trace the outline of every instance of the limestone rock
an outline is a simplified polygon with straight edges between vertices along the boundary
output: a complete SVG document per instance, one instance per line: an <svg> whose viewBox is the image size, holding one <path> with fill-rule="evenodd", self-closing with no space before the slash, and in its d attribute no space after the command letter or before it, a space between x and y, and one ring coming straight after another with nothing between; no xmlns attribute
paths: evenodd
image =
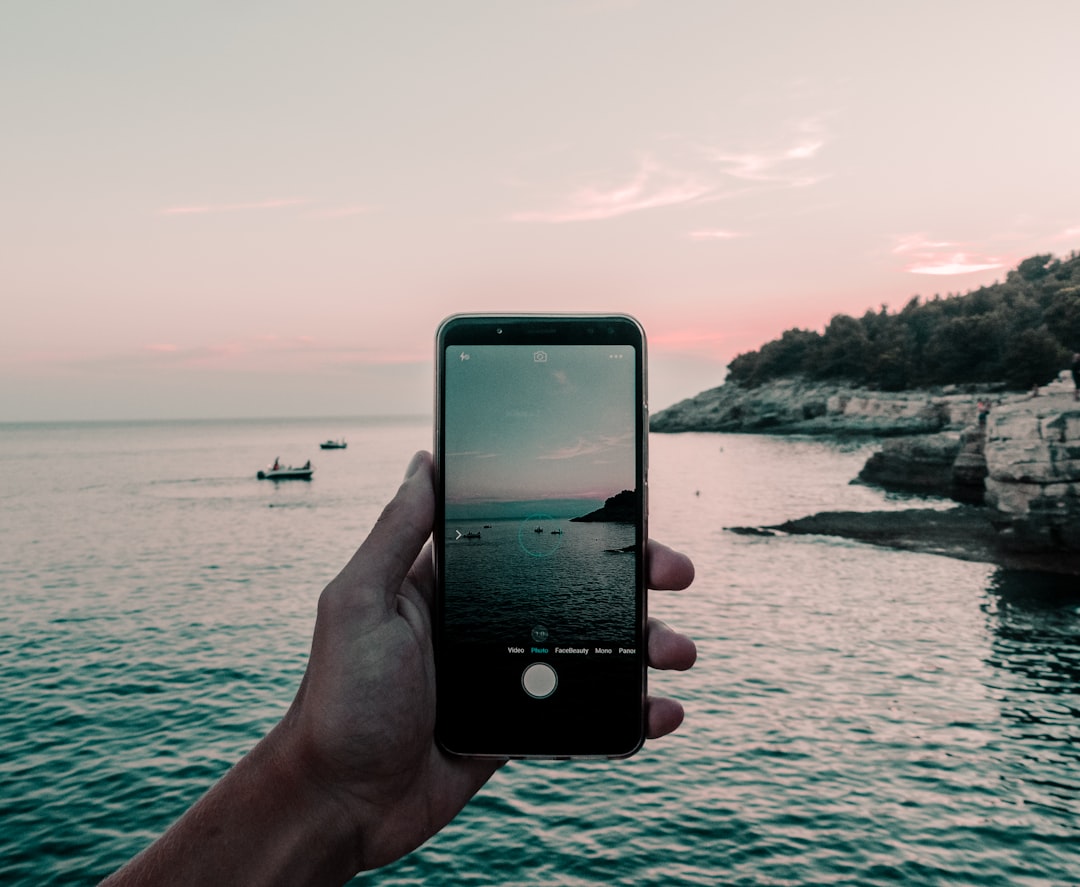
<svg viewBox="0 0 1080 887"><path fill-rule="evenodd" d="M958 501L979 504L983 503L985 498L985 482L988 472L985 454L985 428L977 425L963 429L960 440L960 449L952 466L951 476L950 497Z"/></svg>
<svg viewBox="0 0 1080 887"><path fill-rule="evenodd" d="M960 389L955 386L934 389L893 392L876 391L794 377L777 380L752 388L730 383L703 392L656 413L652 418L650 429L656 432L702 431L834 435L876 435L885 436L935 433L948 430L957 432L975 421L977 400L991 395L991 387Z"/></svg>
<svg viewBox="0 0 1080 887"><path fill-rule="evenodd" d="M1035 397L1009 404L993 411L988 424L985 448L988 473L986 484L986 500L996 511L995 522L1004 545L1016 551L1080 551L1080 405L1062 392L1049 396Z"/></svg>
<svg viewBox="0 0 1080 887"><path fill-rule="evenodd" d="M953 481L953 466L961 448L960 436L953 432L892 439L885 442L880 450L869 458L857 477L859 481L880 486L887 489L919 491L940 495L948 495Z"/></svg>

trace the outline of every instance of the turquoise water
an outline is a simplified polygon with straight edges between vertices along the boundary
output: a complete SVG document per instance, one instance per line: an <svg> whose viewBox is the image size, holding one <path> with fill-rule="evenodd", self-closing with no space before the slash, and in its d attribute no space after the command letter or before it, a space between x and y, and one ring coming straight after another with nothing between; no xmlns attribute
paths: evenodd
<svg viewBox="0 0 1080 887"><path fill-rule="evenodd" d="M812 537L747 538L723 531L730 525L772 523L822 509L902 507L911 502L847 483L867 457L866 447L754 436L652 436L651 535L688 551L698 566L698 580L688 592L654 594L650 610L696 637L700 662L690 673L653 675L653 689L679 697L689 712L683 729L623 763L516 763L504 768L454 823L419 851L357 884L411 884L935 884L1034 885L1080 883L1080 592L1075 583L1003 571L987 566ZM0 426L0 884L93 884L156 836L279 717L292 697L305 662L318 594L355 548L398 483L412 450L429 445L427 422L299 421ZM273 458L316 465L313 482L272 485L253 476ZM349 449L321 453L318 441L345 435Z"/></svg>

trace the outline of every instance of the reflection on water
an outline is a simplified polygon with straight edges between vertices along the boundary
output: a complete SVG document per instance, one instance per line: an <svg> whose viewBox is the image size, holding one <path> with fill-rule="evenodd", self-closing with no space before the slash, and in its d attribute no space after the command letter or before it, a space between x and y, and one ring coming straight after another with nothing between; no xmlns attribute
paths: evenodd
<svg viewBox="0 0 1080 887"><path fill-rule="evenodd" d="M1000 569L992 577L984 607L991 632L991 649L986 661L994 667L988 687L999 702L1006 733L1018 747L1013 749L1013 769L1025 802L1066 815L1075 829L1074 817L1080 815L1080 585L1076 578Z"/></svg>

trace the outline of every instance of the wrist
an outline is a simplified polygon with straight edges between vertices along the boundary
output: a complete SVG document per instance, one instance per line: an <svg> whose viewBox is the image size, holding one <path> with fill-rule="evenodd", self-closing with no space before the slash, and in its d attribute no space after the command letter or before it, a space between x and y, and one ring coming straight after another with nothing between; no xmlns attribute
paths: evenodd
<svg viewBox="0 0 1080 887"><path fill-rule="evenodd" d="M364 867L361 851L361 812L356 803L338 785L311 743L288 715L249 754L250 763L267 796L265 800L276 813L280 828L272 856L278 857L266 869L281 876L281 883L301 884L313 880L319 883L344 883Z"/></svg>

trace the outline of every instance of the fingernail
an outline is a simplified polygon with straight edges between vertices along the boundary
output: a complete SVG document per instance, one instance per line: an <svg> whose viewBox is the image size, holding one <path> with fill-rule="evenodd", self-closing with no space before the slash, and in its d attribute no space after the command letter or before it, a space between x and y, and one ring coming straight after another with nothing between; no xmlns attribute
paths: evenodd
<svg viewBox="0 0 1080 887"><path fill-rule="evenodd" d="M407 468L405 475L405 480L407 480L413 476L423 463L426 455L424 451L417 451L414 455Z"/></svg>

